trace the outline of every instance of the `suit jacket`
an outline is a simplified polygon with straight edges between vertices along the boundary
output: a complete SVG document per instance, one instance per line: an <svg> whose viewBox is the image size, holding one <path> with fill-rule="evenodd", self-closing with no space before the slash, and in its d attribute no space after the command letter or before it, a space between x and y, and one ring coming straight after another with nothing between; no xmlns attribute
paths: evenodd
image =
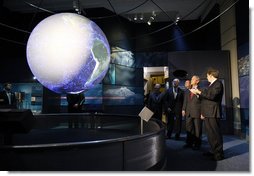
<svg viewBox="0 0 254 176"><path fill-rule="evenodd" d="M183 103L184 97L184 91L180 88L178 87L177 91L177 95L175 99L174 96L173 89L172 87L167 90L166 91L164 95L164 111L168 112L167 111L167 109L170 108L173 113L177 114L181 114L182 110Z"/></svg>
<svg viewBox="0 0 254 176"><path fill-rule="evenodd" d="M82 106L85 100L85 98L83 94L84 93L80 93L78 94L67 94L68 110L68 112L80 112L82 110ZM76 108L74 108L75 103L76 104L78 104L78 107Z"/></svg>
<svg viewBox="0 0 254 176"><path fill-rule="evenodd" d="M184 110L186 115L186 117L200 118L201 112L201 101L200 97L199 97L195 95L194 94L191 98L191 93L188 89L187 91L186 89L184 98L183 109L181 110Z"/></svg>
<svg viewBox="0 0 254 176"><path fill-rule="evenodd" d="M148 108L152 110L153 111L162 111L162 94L159 92L153 92L149 95L148 104Z"/></svg>
<svg viewBox="0 0 254 176"><path fill-rule="evenodd" d="M0 94L0 106L4 108L17 108L17 101L14 93L13 92L9 92L11 93L11 104L10 106L9 101L6 91L1 91Z"/></svg>
<svg viewBox="0 0 254 176"><path fill-rule="evenodd" d="M201 104L201 112L204 117L213 118L220 118L221 116L222 111L221 110L221 104L223 95L223 91L224 91L222 82L218 80L217 80L211 84L208 88L201 90L201 94L200 95L202 99Z"/></svg>

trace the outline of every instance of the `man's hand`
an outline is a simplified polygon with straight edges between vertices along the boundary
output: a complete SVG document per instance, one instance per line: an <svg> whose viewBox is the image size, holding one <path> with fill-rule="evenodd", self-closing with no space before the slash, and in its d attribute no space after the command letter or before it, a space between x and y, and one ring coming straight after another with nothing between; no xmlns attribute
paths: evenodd
<svg viewBox="0 0 254 176"><path fill-rule="evenodd" d="M201 114L201 117L199 117L203 120L206 118Z"/></svg>
<svg viewBox="0 0 254 176"><path fill-rule="evenodd" d="M186 114L184 110L182 110L182 115L184 118Z"/></svg>
<svg viewBox="0 0 254 176"><path fill-rule="evenodd" d="M193 94L197 95L201 94L201 91L197 89L189 89Z"/></svg>
<svg viewBox="0 0 254 176"><path fill-rule="evenodd" d="M78 104L74 104L73 106L74 108L78 108Z"/></svg>

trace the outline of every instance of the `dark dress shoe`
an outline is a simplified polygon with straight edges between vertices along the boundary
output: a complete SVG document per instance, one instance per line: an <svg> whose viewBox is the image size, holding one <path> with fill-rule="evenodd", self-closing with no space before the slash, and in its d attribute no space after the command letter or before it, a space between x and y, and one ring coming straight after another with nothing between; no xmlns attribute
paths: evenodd
<svg viewBox="0 0 254 176"><path fill-rule="evenodd" d="M211 157L215 155L211 152L209 150L208 152L204 152L203 155L204 156Z"/></svg>
<svg viewBox="0 0 254 176"><path fill-rule="evenodd" d="M180 139L180 135L178 134L175 135L175 140L179 140Z"/></svg>
<svg viewBox="0 0 254 176"><path fill-rule="evenodd" d="M214 159L215 161L219 161L225 159L224 156L218 156L216 157L215 155Z"/></svg>
<svg viewBox="0 0 254 176"><path fill-rule="evenodd" d="M222 153L218 154L216 154L214 155L214 159L215 161L219 161L224 159L224 154Z"/></svg>
<svg viewBox="0 0 254 176"><path fill-rule="evenodd" d="M200 148L200 146L195 146L195 145L191 148L194 150L199 150Z"/></svg>
<svg viewBox="0 0 254 176"><path fill-rule="evenodd" d="M192 148L192 145L190 144L186 144L182 147L185 148Z"/></svg>

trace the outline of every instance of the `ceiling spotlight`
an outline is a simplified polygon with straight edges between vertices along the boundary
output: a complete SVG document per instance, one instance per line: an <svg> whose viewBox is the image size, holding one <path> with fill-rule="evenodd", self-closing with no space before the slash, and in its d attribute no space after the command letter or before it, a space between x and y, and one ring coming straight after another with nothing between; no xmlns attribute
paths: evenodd
<svg viewBox="0 0 254 176"><path fill-rule="evenodd" d="M180 17L179 16L176 18L176 22L180 21Z"/></svg>
<svg viewBox="0 0 254 176"><path fill-rule="evenodd" d="M156 15L155 11L152 11L152 16L155 17L156 17Z"/></svg>
<svg viewBox="0 0 254 176"><path fill-rule="evenodd" d="M80 4L79 0L73 0L73 7L76 12L78 12L78 14L81 14Z"/></svg>
<svg viewBox="0 0 254 176"><path fill-rule="evenodd" d="M181 17L181 16L178 12L175 19L175 21L176 23L180 21Z"/></svg>
<svg viewBox="0 0 254 176"><path fill-rule="evenodd" d="M78 1L77 0L73 0L73 9L74 7L75 11L78 11L79 5L78 6Z"/></svg>
<svg viewBox="0 0 254 176"><path fill-rule="evenodd" d="M140 19L141 20L143 20L143 14L141 14Z"/></svg>
<svg viewBox="0 0 254 176"><path fill-rule="evenodd" d="M147 23L149 25L151 25L152 21L154 21L156 16L155 12L153 10L152 14Z"/></svg>

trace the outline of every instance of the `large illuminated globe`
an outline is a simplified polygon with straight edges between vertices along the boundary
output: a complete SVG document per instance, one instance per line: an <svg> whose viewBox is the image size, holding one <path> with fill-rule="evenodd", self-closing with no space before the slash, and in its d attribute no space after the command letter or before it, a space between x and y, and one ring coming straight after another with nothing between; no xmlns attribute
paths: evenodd
<svg viewBox="0 0 254 176"><path fill-rule="evenodd" d="M95 23L80 15L71 13L60 13L49 17L40 22L33 30L28 40L27 47L27 61L32 72L40 83L49 89L57 93L78 93L88 89L91 89L103 79L108 69L110 60L110 51L108 42L103 32Z"/></svg>

